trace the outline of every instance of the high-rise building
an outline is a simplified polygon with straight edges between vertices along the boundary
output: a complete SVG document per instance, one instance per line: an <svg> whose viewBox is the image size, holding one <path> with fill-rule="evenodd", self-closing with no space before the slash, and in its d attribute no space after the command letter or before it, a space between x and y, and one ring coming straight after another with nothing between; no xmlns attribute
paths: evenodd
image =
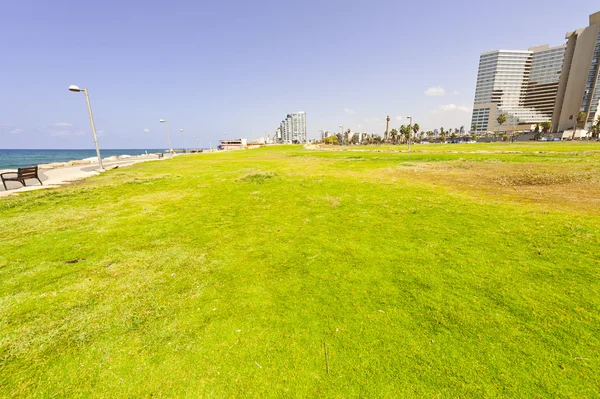
<svg viewBox="0 0 600 399"><path fill-rule="evenodd" d="M558 91L559 93L552 120L555 130L561 131L573 128L577 121L577 117L580 112L586 114L583 123L585 128L589 129L594 121L599 117L598 104L600 97L599 71L600 49L600 11L589 16L589 26L566 34L567 39L565 61L561 75L561 80Z"/></svg>
<svg viewBox="0 0 600 399"><path fill-rule="evenodd" d="M565 50L565 46L551 47L544 45L525 50L498 50L481 54L479 68L471 126L478 132L494 131L499 129L497 118L501 113L506 116L506 122L500 127L504 130L514 130L527 125L551 120L556 98Z"/></svg>
<svg viewBox="0 0 600 399"><path fill-rule="evenodd" d="M600 11L589 16L589 26L566 34L566 45L551 47L547 45L534 47L526 51L520 50L498 50L481 54L471 125L479 132L506 130L527 130L533 124L541 122L552 122L552 131L562 131L573 128L577 122L577 116L581 111L584 115L583 125L589 129L594 121L600 116L599 108L600 94L599 74L600 52ZM496 118L501 114L506 115L506 122L500 127Z"/></svg>
<svg viewBox="0 0 600 399"><path fill-rule="evenodd" d="M528 109L533 109L542 114L539 119L532 122L534 123L551 121L555 106L565 54L566 45L552 47L545 45L528 49L532 52L531 69L525 95L523 101L523 106Z"/></svg>
<svg viewBox="0 0 600 399"><path fill-rule="evenodd" d="M290 114L287 115L286 119L282 121L279 128L277 129L278 141L282 143L295 143L293 144L305 143L307 139L306 128L306 113L301 111Z"/></svg>

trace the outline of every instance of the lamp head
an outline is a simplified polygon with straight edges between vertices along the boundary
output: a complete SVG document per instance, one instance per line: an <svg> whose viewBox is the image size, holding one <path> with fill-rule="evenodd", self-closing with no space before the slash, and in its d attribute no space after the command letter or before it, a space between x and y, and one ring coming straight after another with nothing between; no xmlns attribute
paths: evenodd
<svg viewBox="0 0 600 399"><path fill-rule="evenodd" d="M184 132L184 129L180 129L181 132Z"/></svg>
<svg viewBox="0 0 600 399"><path fill-rule="evenodd" d="M166 120L162 119L160 119L159 122L162 123L166 122Z"/></svg>
<svg viewBox="0 0 600 399"><path fill-rule="evenodd" d="M73 85L71 85L68 87L69 91L76 92L80 92L83 90L78 87L79 86Z"/></svg>

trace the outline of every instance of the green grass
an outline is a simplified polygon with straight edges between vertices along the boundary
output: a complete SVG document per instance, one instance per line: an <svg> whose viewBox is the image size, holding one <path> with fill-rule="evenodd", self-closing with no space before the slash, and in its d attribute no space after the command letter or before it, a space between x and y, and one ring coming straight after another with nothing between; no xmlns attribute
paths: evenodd
<svg viewBox="0 0 600 399"><path fill-rule="evenodd" d="M381 152L309 151L295 145L231 153L193 155L111 171L68 187L21 194L0 200L0 397L296 397L441 397L598 397L600 364L599 213L511 201L426 180L404 171L433 164L451 168L464 162L491 165L534 165L598 168L600 145L593 143L479 144L475 145L417 146L414 153ZM323 341L328 348L330 374L326 372Z"/></svg>

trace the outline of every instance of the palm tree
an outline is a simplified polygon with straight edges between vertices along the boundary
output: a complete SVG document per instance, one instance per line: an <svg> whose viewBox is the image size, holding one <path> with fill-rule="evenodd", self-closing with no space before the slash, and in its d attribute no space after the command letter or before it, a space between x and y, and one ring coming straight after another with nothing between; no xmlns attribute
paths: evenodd
<svg viewBox="0 0 600 399"><path fill-rule="evenodd" d="M446 133L443 127L441 127L440 130L440 134L441 142L445 142L446 140Z"/></svg>
<svg viewBox="0 0 600 399"><path fill-rule="evenodd" d="M390 135L392 143L395 143L398 135L398 130L394 128L390 131Z"/></svg>
<svg viewBox="0 0 600 399"><path fill-rule="evenodd" d="M546 134L550 132L552 126L551 122L543 122L538 125L541 127L543 135L544 134Z"/></svg>
<svg viewBox="0 0 600 399"><path fill-rule="evenodd" d="M418 123L414 123L412 126L412 131L413 131L415 135L417 135L420 129L420 125Z"/></svg>
<svg viewBox="0 0 600 399"><path fill-rule="evenodd" d="M583 124L587 116L587 114L586 113L582 111L583 112L579 112L576 119L576 123L574 129L571 139L572 140L574 139L575 133L576 135L578 125Z"/></svg>
<svg viewBox="0 0 600 399"><path fill-rule="evenodd" d="M400 129L401 134L402 132L402 137L405 139L408 144L408 151L410 151L410 140L412 131L412 127L409 125L402 125Z"/></svg>
<svg viewBox="0 0 600 399"><path fill-rule="evenodd" d="M592 136L592 137L597 138L599 138L600 136L600 117L599 117L595 124L592 125L592 130L591 128Z"/></svg>
<svg viewBox="0 0 600 399"><path fill-rule="evenodd" d="M505 114L501 114L497 117L497 121L500 127L506 122L506 118L507 119Z"/></svg>
<svg viewBox="0 0 600 399"><path fill-rule="evenodd" d="M600 129L600 125L599 127L598 124L594 124L591 129L592 137L592 138L596 138L598 135Z"/></svg>
<svg viewBox="0 0 600 399"><path fill-rule="evenodd" d="M406 142L406 138L407 138L406 132L409 127L408 125L402 125L399 129L399 133L398 137L399 143L405 144L404 143Z"/></svg>

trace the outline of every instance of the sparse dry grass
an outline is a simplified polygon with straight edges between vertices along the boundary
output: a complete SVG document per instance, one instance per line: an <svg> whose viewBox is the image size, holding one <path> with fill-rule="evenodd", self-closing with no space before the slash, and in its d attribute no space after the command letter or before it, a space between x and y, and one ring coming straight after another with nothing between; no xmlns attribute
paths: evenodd
<svg viewBox="0 0 600 399"><path fill-rule="evenodd" d="M444 187L451 192L463 193L475 197L509 201L515 203L527 203L543 207L549 207L569 212L587 212L596 213L600 212L600 179L596 167L584 164L556 165L542 165L533 163L473 162L453 161L454 162L428 163L412 168L409 173L413 179Z"/></svg>

